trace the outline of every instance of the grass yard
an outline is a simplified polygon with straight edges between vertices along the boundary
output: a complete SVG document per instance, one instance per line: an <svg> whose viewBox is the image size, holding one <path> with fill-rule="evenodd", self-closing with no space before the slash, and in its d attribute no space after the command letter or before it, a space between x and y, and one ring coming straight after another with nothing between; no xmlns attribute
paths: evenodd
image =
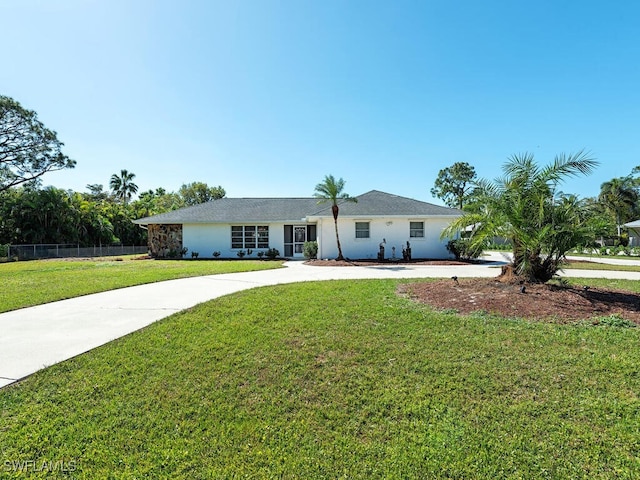
<svg viewBox="0 0 640 480"><path fill-rule="evenodd" d="M623 264L616 264L600 263L596 260L591 261L582 261L584 262L569 261L567 264L563 265L563 269L599 270L618 271L623 271L640 272L640 266L631 264L627 265Z"/></svg>
<svg viewBox="0 0 640 480"><path fill-rule="evenodd" d="M92 260L41 260L5 263L0 263L0 277L2 281L2 295L0 295L0 313L16 309L113 289L166 280L204 275L241 272L282 267L282 261L262 261L256 260L228 261L150 260L137 260L133 257L122 257L120 262L112 258L104 258Z"/></svg>
<svg viewBox="0 0 640 480"><path fill-rule="evenodd" d="M51 471L35 469L58 462L54 478L160 478L183 479L234 478L417 478L482 478L638 478L640 474L640 347L640 329L548 324L478 315L463 317L453 313L436 312L396 295L397 280L304 283L248 290L199 305L74 359L43 370L19 384L0 391L0 471L6 477L52 478Z"/></svg>

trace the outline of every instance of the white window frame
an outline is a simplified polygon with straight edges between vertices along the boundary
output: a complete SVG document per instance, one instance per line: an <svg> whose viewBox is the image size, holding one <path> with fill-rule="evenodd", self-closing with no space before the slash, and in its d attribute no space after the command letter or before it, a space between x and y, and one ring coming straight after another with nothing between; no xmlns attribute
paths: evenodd
<svg viewBox="0 0 640 480"><path fill-rule="evenodd" d="M355 222L355 238L358 239L369 239L370 237L370 222ZM366 229L362 228L363 225L366 225ZM360 226L361 228L358 227Z"/></svg>
<svg viewBox="0 0 640 480"><path fill-rule="evenodd" d="M409 237L412 238L424 238L425 236L425 222L423 221L410 221L410 228ZM415 226L417 224L421 224L421 227L419 228Z"/></svg>
<svg viewBox="0 0 640 480"><path fill-rule="evenodd" d="M231 249L240 249L269 248L269 225L232 225L230 230L231 236Z"/></svg>

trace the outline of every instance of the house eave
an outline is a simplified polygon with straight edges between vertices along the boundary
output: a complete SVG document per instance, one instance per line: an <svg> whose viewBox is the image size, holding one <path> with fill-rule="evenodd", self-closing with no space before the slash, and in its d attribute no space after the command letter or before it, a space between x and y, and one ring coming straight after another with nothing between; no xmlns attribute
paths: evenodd
<svg viewBox="0 0 640 480"><path fill-rule="evenodd" d="M269 220L261 219L246 219L224 220L173 220L164 222L152 221L148 221L134 220L133 223L138 225L169 224L192 225L251 225L266 224L294 224L309 223L308 219L304 218L299 219L273 219Z"/></svg>
<svg viewBox="0 0 640 480"><path fill-rule="evenodd" d="M439 214L401 214L387 215L373 214L369 215L363 214L361 215L339 215L339 219L412 219L440 219L442 218L447 219L460 218L460 214L445 215ZM316 221L322 219L334 219L331 215L327 216L308 216L307 221Z"/></svg>

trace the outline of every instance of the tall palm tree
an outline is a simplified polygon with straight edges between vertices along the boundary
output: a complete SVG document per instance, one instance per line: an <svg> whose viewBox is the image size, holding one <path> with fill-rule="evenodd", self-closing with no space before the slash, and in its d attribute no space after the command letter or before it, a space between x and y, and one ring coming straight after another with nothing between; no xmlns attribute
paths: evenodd
<svg viewBox="0 0 640 480"><path fill-rule="evenodd" d="M138 190L138 186L133 181L135 174L129 172L125 169L120 171L120 175L114 174L111 176L110 183L110 187L116 198L120 200L125 205Z"/></svg>
<svg viewBox="0 0 640 480"><path fill-rule="evenodd" d="M614 214L616 219L617 234L620 238L622 220L629 220L638 199L638 193L634 186L634 180L630 177L622 177L620 178L614 178L606 182L602 183L600 193L598 199L605 207L608 210Z"/></svg>
<svg viewBox="0 0 640 480"><path fill-rule="evenodd" d="M571 197L560 197L556 187L567 177L590 173L598 163L581 150L578 154L557 156L551 164L541 168L536 165L531 154L513 155L503 167L504 176L492 182L482 180L478 182L479 204L481 208L460 217L450 224L442 235L453 237L462 229L470 225L475 226L470 239L472 248L483 248L497 236L510 240L513 250L513 258L510 271L529 281L543 283L551 279L560 268L567 251L574 247L585 243L592 235L592 230L585 222L585 216L580 213L581 204Z"/></svg>
<svg viewBox="0 0 640 480"><path fill-rule="evenodd" d="M329 202L331 202L334 221L336 238L338 251L338 256L335 260L344 260L338 231L339 202L341 203L346 201L350 202L357 203L357 199L343 192L344 188L345 182L342 178L336 180L333 175L326 175L323 181L316 185L315 190L314 197L319 199L318 204Z"/></svg>

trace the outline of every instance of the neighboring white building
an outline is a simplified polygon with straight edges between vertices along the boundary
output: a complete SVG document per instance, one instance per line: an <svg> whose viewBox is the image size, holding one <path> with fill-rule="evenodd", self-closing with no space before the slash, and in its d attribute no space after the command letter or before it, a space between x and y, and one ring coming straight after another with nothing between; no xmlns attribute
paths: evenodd
<svg viewBox="0 0 640 480"><path fill-rule="evenodd" d="M224 198L198 205L133 221L149 230L149 252L156 257L166 257L185 248L190 252L198 252L200 258L212 258L214 252L220 252L220 258L237 258L237 251L251 249L253 259L258 252L274 248L285 258L303 258L303 243L314 240L318 242L318 258L334 258L338 256L334 222L330 202L319 204L317 198ZM376 259L382 242L385 248L385 259L402 258L402 251L409 241L413 258L447 258L451 256L446 247L447 240L439 238L443 229L454 219L463 213L459 210L373 190L357 197L357 203L349 202L340 203L338 226L343 255L352 259Z"/></svg>
<svg viewBox="0 0 640 480"><path fill-rule="evenodd" d="M630 222L623 225L629 229L629 247L635 247L640 245L640 220L635 220L637 221Z"/></svg>

